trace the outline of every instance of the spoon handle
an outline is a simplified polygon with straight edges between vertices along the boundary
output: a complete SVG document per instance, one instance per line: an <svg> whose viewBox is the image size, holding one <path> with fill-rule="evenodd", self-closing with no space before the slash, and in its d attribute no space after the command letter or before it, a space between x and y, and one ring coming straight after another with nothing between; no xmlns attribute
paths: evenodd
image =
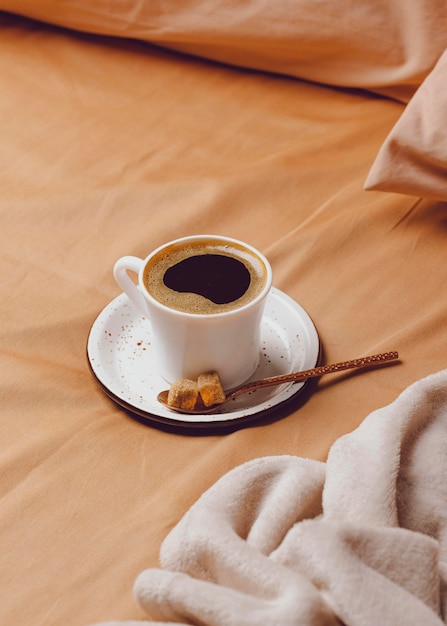
<svg viewBox="0 0 447 626"><path fill-rule="evenodd" d="M296 382L323 375L349 369L355 369L365 367L371 365L397 360L399 355L397 351L392 351L375 355L363 357L334 364L320 366L310 369L292 373L270 377L258 381L254 381L245 384L231 391L230 393L232 397L245 393L250 389L254 389L291 382Z"/></svg>

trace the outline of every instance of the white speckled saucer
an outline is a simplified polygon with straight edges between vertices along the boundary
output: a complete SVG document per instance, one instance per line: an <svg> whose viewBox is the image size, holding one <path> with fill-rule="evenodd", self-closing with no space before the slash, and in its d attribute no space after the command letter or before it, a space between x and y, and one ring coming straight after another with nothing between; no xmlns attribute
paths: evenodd
<svg viewBox="0 0 447 626"><path fill-rule="evenodd" d="M151 344L152 332L151 325L135 308L125 294L121 294L105 307L93 324L88 337L87 354L92 373L108 396L125 409L143 418L150 425L168 425L194 428L220 426L230 423L242 426L244 421L263 414L286 401L299 392L305 383L291 383L259 390L242 396L224 406L219 413L208 415L189 415L177 413L161 405L157 400L157 394L170 386L158 373L153 360ZM300 305L280 290L273 287L266 304L261 333L262 348L259 365L252 379L258 379L279 374L313 368L318 360L320 344L317 331L310 317Z"/></svg>

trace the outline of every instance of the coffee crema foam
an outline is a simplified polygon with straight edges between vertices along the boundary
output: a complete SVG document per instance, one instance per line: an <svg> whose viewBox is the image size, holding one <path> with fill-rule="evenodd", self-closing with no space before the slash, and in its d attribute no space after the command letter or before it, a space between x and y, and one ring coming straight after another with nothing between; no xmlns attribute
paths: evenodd
<svg viewBox="0 0 447 626"><path fill-rule="evenodd" d="M172 309L191 314L210 315L235 310L253 301L262 291L266 283L267 273L263 262L256 254L245 248L231 242L225 243L218 240L203 240L175 244L163 249L148 262L144 270L143 278L144 284L151 296L164 305ZM200 262L207 266L206 255L228 257L241 263L247 270L250 278L248 286L241 296L229 302L216 303L204 296L181 288L178 291L167 286L164 281L166 272L191 257L204 257ZM222 279L222 291L226 290L224 283L232 280L231 270L223 276L214 276L217 286ZM189 286L185 281L185 289ZM229 263L228 268L235 264Z"/></svg>

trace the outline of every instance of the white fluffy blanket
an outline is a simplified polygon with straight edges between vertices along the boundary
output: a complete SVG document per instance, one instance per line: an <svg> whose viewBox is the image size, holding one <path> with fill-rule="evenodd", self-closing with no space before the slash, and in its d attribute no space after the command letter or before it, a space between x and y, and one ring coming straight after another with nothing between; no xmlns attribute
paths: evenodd
<svg viewBox="0 0 447 626"><path fill-rule="evenodd" d="M134 591L138 604L153 617L163 622L211 626L439 626L447 621L447 377L447 369L413 384L391 404L370 414L355 431L338 439L331 449L326 464L289 455L256 459L229 472L202 496L167 537L161 548L161 569L146 570L137 578ZM159 622L109 622L108 626L140 626Z"/></svg>

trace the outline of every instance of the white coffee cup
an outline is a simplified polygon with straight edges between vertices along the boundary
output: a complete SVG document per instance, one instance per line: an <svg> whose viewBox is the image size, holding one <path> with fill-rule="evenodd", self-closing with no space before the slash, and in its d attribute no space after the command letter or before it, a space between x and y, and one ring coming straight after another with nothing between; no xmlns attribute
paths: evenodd
<svg viewBox="0 0 447 626"><path fill-rule="evenodd" d="M260 332L265 303L272 285L272 269L264 255L253 247L239 240L216 235L200 235L181 238L163 245L149 254L144 260L134 256L123 256L114 265L114 275L117 282L132 302L148 320L152 328L154 362L163 378L170 384L180 378L196 379L200 374L210 371L217 371L225 389L231 388L249 379L256 369L260 358ZM235 293L218 294L219 302L214 303L207 298L189 294L190 281L194 283L192 291L213 289L219 291L220 282L231 290L238 289ZM165 284L168 276L184 279L183 272L186 271L186 283L175 283L176 290ZM238 278L243 275L250 285L240 297L232 298L244 289ZM138 284L134 283L128 272L138 274ZM225 267L215 272L211 261ZM205 308L197 313L194 302ZM233 277L233 267L238 271ZM170 266L169 273L163 269ZM189 302L193 298L193 307Z"/></svg>

